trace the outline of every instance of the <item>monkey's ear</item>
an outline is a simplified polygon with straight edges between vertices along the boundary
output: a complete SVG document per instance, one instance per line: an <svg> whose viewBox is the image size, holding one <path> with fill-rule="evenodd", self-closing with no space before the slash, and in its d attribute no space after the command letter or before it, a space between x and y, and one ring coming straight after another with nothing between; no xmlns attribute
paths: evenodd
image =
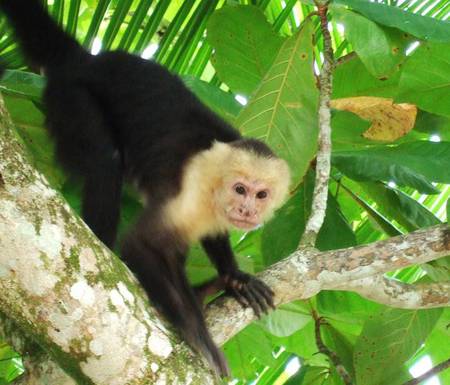
<svg viewBox="0 0 450 385"><path fill-rule="evenodd" d="M273 204L275 209L279 208L285 201L288 197L289 189L291 181L291 176L290 169L286 161L280 158L273 158L273 170L276 170L276 176L274 186L275 193L273 198L274 200Z"/></svg>

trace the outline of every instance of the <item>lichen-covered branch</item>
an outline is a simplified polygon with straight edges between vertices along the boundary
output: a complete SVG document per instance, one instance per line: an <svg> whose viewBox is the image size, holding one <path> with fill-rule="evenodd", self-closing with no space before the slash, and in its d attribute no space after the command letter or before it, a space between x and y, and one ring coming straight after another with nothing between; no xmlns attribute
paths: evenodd
<svg viewBox="0 0 450 385"><path fill-rule="evenodd" d="M275 291L275 305L287 303L297 299L308 299L322 290L343 289L352 281L372 276L413 265L427 262L450 254L450 228L444 224L385 240L346 249L322 252L309 248L298 250L283 260L275 264L258 276ZM236 302L228 299L220 299L209 307L208 319L211 331L217 343L222 343L233 336L254 319L254 314L249 310L242 310ZM429 298L428 303L435 302L437 306L445 306L440 297Z"/></svg>
<svg viewBox="0 0 450 385"><path fill-rule="evenodd" d="M381 275L369 277L345 283L341 290L353 291L368 299L393 307L409 309L421 309L448 306L450 306L450 282L419 284L407 284L397 280L388 278Z"/></svg>
<svg viewBox="0 0 450 385"><path fill-rule="evenodd" d="M332 89L332 74L334 66L333 52L330 33L328 29L328 21L327 16L328 6L327 2L322 2L316 1L317 11L320 18L321 29L324 40L324 60L321 72L319 78L320 89L318 118L319 128L318 149L316 165L316 175L311 212L311 215L306 224L305 230L300 242L300 246L308 246L313 247L320 229L323 223L327 204L328 186L331 164L331 122L330 101Z"/></svg>
<svg viewBox="0 0 450 385"><path fill-rule="evenodd" d="M80 384L113 385L154 383L167 384L175 383L208 384L216 381L210 372L184 344L180 344L165 328L148 305L146 297L122 262L100 243L87 227L72 211L60 196L30 164L22 147L16 139L3 103L0 99L0 310L27 334L31 335L49 355L56 362Z"/></svg>
<svg viewBox="0 0 450 385"><path fill-rule="evenodd" d="M44 384L51 385L76 385L75 380L69 376L41 349L39 345L34 342L29 336L25 336L13 321L0 313L0 339L8 342L21 356L26 371L14 381L14 385L40 385Z"/></svg>

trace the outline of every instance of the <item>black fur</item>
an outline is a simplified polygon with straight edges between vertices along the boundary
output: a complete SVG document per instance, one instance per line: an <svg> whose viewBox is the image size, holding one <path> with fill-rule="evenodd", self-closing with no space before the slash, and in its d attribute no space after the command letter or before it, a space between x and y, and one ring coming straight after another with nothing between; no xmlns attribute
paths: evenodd
<svg viewBox="0 0 450 385"><path fill-rule="evenodd" d="M166 230L159 219L159 211L165 202L179 192L184 165L189 157L210 147L214 141L235 142L236 147L252 150L264 156L274 156L268 147L258 141L242 139L239 133L205 107L184 85L181 80L157 64L123 52L106 52L94 57L85 50L71 37L60 29L36 0L0 0L0 7L11 23L26 57L34 64L44 68L48 80L44 96L46 109L47 125L56 142L57 156L66 168L84 178L83 203L83 217L99 238L109 246L114 245L119 217L122 184L124 177L134 181L147 197L148 203L141 218L123 243L122 256L138 277L154 303L177 328L190 345L202 352L219 374L228 374L228 369L222 354L214 344L206 328L200 304L186 278L184 263L188 247L174 234ZM225 289L242 303L264 311L271 300L272 293L263 284L238 270L227 236L213 236L203 240L203 246L217 267ZM244 295L239 291L248 286Z"/></svg>

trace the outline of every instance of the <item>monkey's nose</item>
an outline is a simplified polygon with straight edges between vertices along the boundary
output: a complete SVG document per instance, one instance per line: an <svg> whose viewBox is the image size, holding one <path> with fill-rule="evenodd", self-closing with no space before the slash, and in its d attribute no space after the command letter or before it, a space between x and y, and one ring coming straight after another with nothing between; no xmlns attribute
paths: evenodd
<svg viewBox="0 0 450 385"><path fill-rule="evenodd" d="M251 217L255 215L254 211L244 207L240 207L238 210L240 215L247 218Z"/></svg>

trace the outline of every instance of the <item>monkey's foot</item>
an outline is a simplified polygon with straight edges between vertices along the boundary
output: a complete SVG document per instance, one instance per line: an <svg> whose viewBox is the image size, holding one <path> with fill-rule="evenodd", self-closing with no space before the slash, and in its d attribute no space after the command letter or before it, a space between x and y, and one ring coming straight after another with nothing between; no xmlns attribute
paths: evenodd
<svg viewBox="0 0 450 385"><path fill-rule="evenodd" d="M237 270L237 271L227 274L223 277L225 284L225 292L236 299L243 307L251 307L259 319L262 313L267 313L270 308L275 308L273 301L274 292L264 283L260 280L253 276L244 272Z"/></svg>

